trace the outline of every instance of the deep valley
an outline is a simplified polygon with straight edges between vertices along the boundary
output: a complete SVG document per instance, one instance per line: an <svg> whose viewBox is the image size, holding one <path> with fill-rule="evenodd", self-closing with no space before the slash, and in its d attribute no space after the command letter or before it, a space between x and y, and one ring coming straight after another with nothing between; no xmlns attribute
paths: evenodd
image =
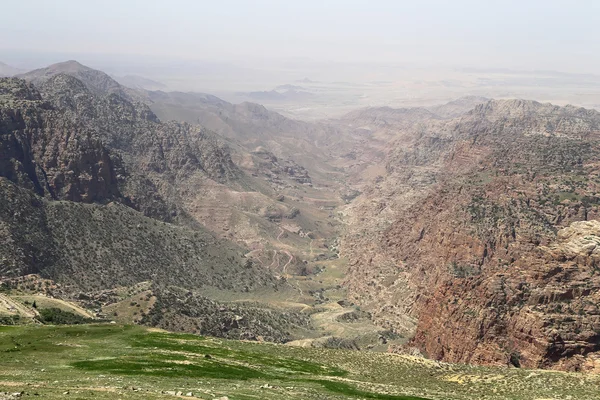
<svg viewBox="0 0 600 400"><path fill-rule="evenodd" d="M434 106L405 108L371 107L352 111L340 117L308 121L292 119L252 102L233 104L208 94L144 89L122 85L108 75L72 60L0 80L0 326L0 393L0 399L37 394L50 398L115 398L167 398L171 396L217 399L284 398L313 399L361 398L386 399L595 399L600 387L600 111L517 99L500 101L472 95Z"/></svg>

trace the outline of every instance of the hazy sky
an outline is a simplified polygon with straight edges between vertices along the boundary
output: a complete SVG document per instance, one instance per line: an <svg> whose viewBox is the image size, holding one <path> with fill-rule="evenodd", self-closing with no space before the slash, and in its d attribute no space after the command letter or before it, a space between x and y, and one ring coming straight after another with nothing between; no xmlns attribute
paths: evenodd
<svg viewBox="0 0 600 400"><path fill-rule="evenodd" d="M476 0L369 0L166 0L4 0L0 16L0 51L7 50L155 55L173 56L207 60L256 60L298 57L322 61L396 63L451 66L498 67L557 70L572 72L600 73L600 1L596 0Z"/></svg>

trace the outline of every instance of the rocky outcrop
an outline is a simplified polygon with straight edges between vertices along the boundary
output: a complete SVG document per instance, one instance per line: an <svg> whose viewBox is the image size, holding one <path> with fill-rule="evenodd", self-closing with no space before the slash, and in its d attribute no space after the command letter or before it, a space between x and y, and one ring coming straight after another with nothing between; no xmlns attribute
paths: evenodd
<svg viewBox="0 0 600 400"><path fill-rule="evenodd" d="M307 170L303 167L291 160L279 160L274 154L262 147L259 147L251 153L257 158L256 164L255 176L264 175L266 180L274 187L280 189L291 186L283 180L287 178L300 184L304 184L312 186L312 182Z"/></svg>

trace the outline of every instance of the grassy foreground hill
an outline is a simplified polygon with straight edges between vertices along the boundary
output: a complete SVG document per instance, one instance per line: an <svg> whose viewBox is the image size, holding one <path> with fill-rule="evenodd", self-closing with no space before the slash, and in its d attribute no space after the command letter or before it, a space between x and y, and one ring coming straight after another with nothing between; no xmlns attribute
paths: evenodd
<svg viewBox="0 0 600 400"><path fill-rule="evenodd" d="M70 326L0 326L0 399L23 397L51 399L153 399L178 398L221 399L376 399L394 400L427 399L596 399L600 389L600 376L547 371L481 367L448 364L393 354L291 347L280 345L209 338L186 334L177 334L140 327L111 324Z"/></svg>

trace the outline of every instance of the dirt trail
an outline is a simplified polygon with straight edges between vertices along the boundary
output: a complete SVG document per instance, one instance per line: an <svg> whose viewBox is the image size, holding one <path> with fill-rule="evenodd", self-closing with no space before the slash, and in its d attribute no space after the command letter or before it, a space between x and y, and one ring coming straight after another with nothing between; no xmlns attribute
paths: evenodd
<svg viewBox="0 0 600 400"><path fill-rule="evenodd" d="M323 341L332 336L323 336L325 337L313 338L302 339L291 341L284 344L288 346L299 347L308 348L313 347L313 343L316 341Z"/></svg>
<svg viewBox="0 0 600 400"><path fill-rule="evenodd" d="M287 267L293 262L294 258L294 256L287 250L281 250L281 252L286 254L289 258L287 262L283 267L282 270L282 275L287 278L290 278L287 274ZM280 231L279 235L277 237L277 241L281 243L282 243L280 239L281 237L285 232L285 230L281 227L279 227ZM301 288L300 291L302 292Z"/></svg>
<svg viewBox="0 0 600 400"><path fill-rule="evenodd" d="M288 266L292 261L293 263L294 258L292 254L288 251L286 250L281 251L286 254L289 258L288 262L285 264L282 270L282 273L285 277L286 273L286 270Z"/></svg>
<svg viewBox="0 0 600 400"><path fill-rule="evenodd" d="M279 264L278 250L274 250L273 259L272 264L268 267L272 270L273 270L273 268L277 262L277 266L275 268L275 269L279 268L280 265Z"/></svg>
<svg viewBox="0 0 600 400"><path fill-rule="evenodd" d="M255 258L261 265L263 267L265 267L265 265L258 255L259 254L264 250L262 249L255 249L245 254L245 256L246 258L251 257Z"/></svg>

